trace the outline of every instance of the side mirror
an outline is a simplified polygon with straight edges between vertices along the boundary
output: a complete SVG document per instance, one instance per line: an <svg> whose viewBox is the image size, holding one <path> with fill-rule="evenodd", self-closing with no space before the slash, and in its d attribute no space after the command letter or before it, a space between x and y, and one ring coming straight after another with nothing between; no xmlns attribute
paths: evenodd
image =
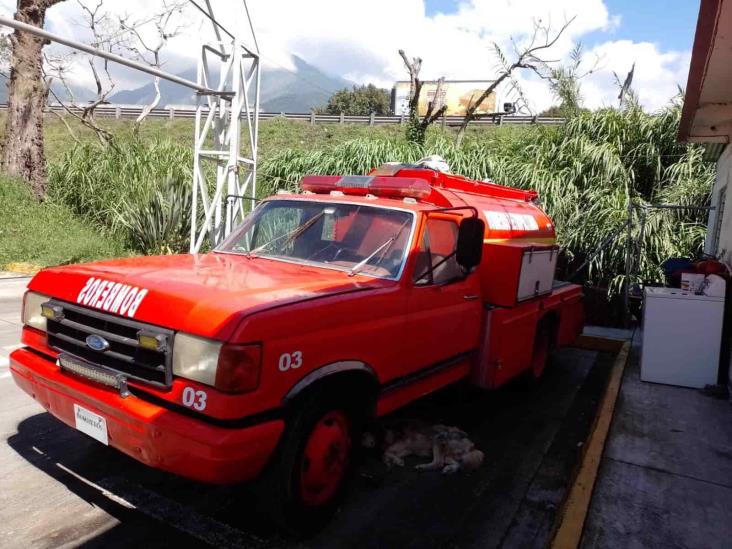
<svg viewBox="0 0 732 549"><path fill-rule="evenodd" d="M485 226L484 221L476 217L462 219L459 228L456 255L456 261L463 269L469 272L480 264L482 254Z"/></svg>

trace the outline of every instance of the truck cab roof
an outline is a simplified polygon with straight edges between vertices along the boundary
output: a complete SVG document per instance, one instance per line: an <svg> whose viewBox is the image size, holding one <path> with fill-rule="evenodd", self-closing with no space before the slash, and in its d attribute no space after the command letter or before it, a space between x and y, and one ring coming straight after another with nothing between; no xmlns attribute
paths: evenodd
<svg viewBox="0 0 732 549"><path fill-rule="evenodd" d="M529 240L542 244L555 243L554 224L538 204L538 193L496 184L490 181L479 181L417 165L405 164L385 164L363 176L312 175L303 177L301 184L303 193L285 193L289 198L323 201L346 202L421 212L452 208L473 208L486 224L486 242L504 240Z"/></svg>
<svg viewBox="0 0 732 549"><path fill-rule="evenodd" d="M373 170L366 176L311 175L303 177L301 184L303 191L320 195L362 197L372 200L395 199L400 202L423 205L415 209L429 209L429 207L455 207L469 205L472 199L465 196L488 198L500 201L505 200L522 203L535 201L538 195L535 191L528 191L496 184L488 180L480 181L415 165L405 164L385 164Z"/></svg>

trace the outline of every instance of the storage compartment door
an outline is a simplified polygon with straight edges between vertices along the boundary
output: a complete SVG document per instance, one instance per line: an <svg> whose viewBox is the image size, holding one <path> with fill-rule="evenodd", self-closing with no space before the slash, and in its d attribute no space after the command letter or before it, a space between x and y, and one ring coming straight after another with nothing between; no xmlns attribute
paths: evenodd
<svg viewBox="0 0 732 549"><path fill-rule="evenodd" d="M551 250L532 251L528 250L523 254L517 297L518 302L533 298L537 296L547 294L551 292L556 266L558 251L553 249Z"/></svg>

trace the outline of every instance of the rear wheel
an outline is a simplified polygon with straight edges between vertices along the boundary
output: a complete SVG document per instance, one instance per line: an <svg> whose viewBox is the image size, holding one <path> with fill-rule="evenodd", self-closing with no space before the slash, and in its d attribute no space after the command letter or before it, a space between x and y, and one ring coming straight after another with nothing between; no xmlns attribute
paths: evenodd
<svg viewBox="0 0 732 549"><path fill-rule="evenodd" d="M540 379L545 370L548 361L551 348L551 330L547 324L540 324L537 328L532 355L531 368L532 377L536 380Z"/></svg>
<svg viewBox="0 0 732 549"><path fill-rule="evenodd" d="M291 534L298 536L310 534L319 528L335 511L343 493L353 467L355 445L358 438L359 423L353 410L339 399L321 393L311 395L300 402L289 419L285 434L278 452L265 477L263 486L270 514L277 524Z"/></svg>

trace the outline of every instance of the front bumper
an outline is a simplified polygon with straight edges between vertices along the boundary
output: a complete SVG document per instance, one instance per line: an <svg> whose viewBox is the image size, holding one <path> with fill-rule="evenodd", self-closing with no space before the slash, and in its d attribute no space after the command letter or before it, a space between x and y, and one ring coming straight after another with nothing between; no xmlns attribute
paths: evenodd
<svg viewBox="0 0 732 549"><path fill-rule="evenodd" d="M284 427L284 421L277 419L244 428L228 428L211 425L133 396L122 398L116 390L93 384L62 372L53 361L28 349L19 349L10 354L10 370L17 385L34 398L53 415L70 426L75 427L74 404L78 404L106 418L109 445L150 466L199 481L211 483L232 483L250 479L259 474L274 451Z"/></svg>

